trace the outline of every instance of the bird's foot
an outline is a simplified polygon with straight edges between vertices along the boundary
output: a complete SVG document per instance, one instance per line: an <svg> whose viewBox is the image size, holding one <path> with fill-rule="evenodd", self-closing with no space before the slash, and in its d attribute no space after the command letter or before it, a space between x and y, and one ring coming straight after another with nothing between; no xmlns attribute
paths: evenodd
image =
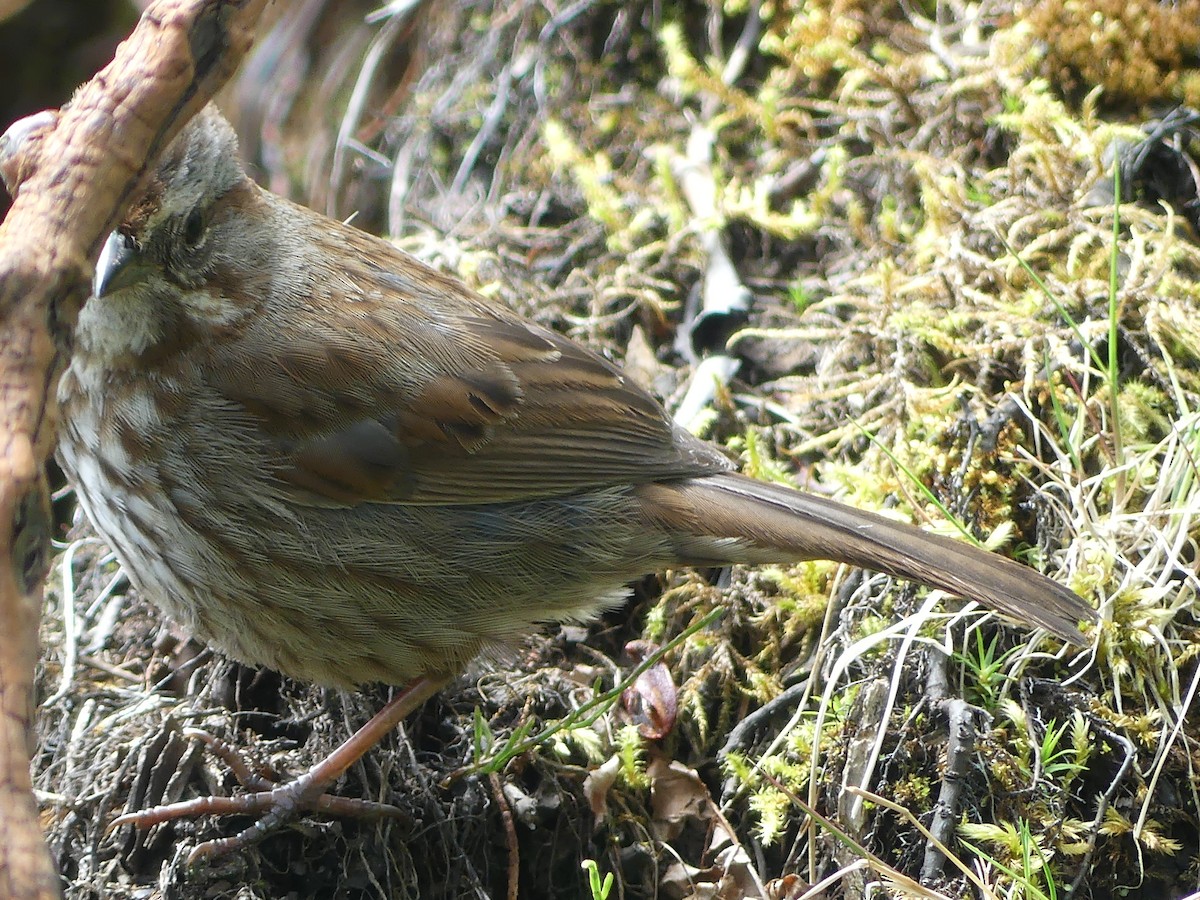
<svg viewBox="0 0 1200 900"><path fill-rule="evenodd" d="M207 796L158 806L121 815L111 823L110 830L129 825L143 829L174 820L204 816L250 815L260 817L255 823L234 836L207 841L197 846L188 857L189 865L243 850L302 812L318 812L336 817L371 819L388 817L405 818L406 814L398 807L389 804L330 795L325 790L336 777L325 781L320 777L320 764L293 781L282 784L253 771L232 746L215 736L200 729L187 729L184 735L204 741L210 751L224 762L241 785L252 793L229 797Z"/></svg>
<svg viewBox="0 0 1200 900"><path fill-rule="evenodd" d="M261 817L253 824L234 836L203 842L190 853L188 863L195 864L246 849L298 814L311 810L336 816L361 818L404 817L403 811L389 804L332 796L325 791L356 761L411 712L432 695L445 683L444 679L421 678L414 682L390 701L375 716L325 759L291 782L280 784L252 770L229 744L200 729L189 729L187 735L204 741L213 753L225 762L239 782L253 793L230 797L209 796L164 805L121 815L110 824L110 830L130 824L143 829L169 821L206 815L256 815Z"/></svg>

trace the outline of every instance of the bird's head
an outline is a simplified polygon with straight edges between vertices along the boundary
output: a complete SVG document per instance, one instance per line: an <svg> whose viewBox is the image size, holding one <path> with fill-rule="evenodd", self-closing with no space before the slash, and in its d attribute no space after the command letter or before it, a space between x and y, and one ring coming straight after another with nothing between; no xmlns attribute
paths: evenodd
<svg viewBox="0 0 1200 900"><path fill-rule="evenodd" d="M239 159L236 137L231 127L211 105L197 114L162 155L140 196L136 199L122 224L104 241L93 280L93 295L101 297L160 278L184 290L198 286L211 268L214 240L225 225L221 203L248 180Z"/></svg>

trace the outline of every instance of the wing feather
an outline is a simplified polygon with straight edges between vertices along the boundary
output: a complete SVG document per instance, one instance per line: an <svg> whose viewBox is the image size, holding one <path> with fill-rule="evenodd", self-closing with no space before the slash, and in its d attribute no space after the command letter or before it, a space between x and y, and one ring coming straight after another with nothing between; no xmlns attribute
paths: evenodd
<svg viewBox="0 0 1200 900"><path fill-rule="evenodd" d="M285 327L261 317L251 325L255 354L229 352L209 368L212 384L236 407L255 417L274 442L278 479L302 501L351 505L364 502L472 504L568 494L601 486L707 474L729 468L719 452L676 427L657 402L603 358L523 319L395 249L388 253L344 225L323 239L346 242L346 252L335 257L371 260L339 280L313 274L302 280L311 285L337 285L320 298L296 297ZM328 319L335 309L343 320L331 326ZM274 297L270 305L277 310L285 298Z"/></svg>

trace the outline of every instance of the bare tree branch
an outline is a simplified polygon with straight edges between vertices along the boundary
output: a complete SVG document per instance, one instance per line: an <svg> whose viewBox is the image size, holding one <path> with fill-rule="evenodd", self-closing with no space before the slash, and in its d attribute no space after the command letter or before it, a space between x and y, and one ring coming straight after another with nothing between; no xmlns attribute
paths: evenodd
<svg viewBox="0 0 1200 900"><path fill-rule="evenodd" d="M99 243L116 224L138 183L166 144L232 73L252 41L256 21L267 0L161 0L148 8L131 37L118 48L114 61L79 90L62 111L19 123L0 140L0 174L16 200L0 228L0 761L0 896L21 900L60 897L58 877L43 842L29 774L33 679L41 590L48 554L51 521L42 468L56 441L55 387L65 363Z"/></svg>

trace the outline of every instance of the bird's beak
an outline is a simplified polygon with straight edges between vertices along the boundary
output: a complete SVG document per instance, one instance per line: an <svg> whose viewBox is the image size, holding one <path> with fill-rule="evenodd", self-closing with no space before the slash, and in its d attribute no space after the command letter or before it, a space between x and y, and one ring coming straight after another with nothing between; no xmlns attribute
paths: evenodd
<svg viewBox="0 0 1200 900"><path fill-rule="evenodd" d="M93 281L93 295L98 298L143 281L147 274L148 266L139 246L133 238L118 231L113 231L104 243L97 263Z"/></svg>

